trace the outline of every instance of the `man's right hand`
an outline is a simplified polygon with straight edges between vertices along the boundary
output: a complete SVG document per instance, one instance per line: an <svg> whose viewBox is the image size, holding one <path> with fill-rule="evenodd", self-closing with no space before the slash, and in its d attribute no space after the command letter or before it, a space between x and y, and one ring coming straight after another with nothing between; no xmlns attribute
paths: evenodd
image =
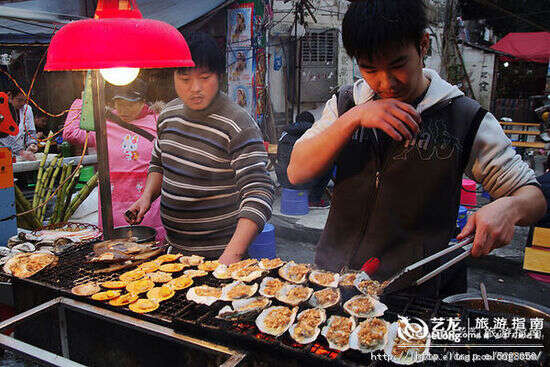
<svg viewBox="0 0 550 367"><path fill-rule="evenodd" d="M396 141L411 140L418 134L421 120L420 114L409 104L393 99L381 99L379 100L373 100L357 106L351 110L355 115L362 127L379 129L383 131Z"/></svg>
<svg viewBox="0 0 550 367"><path fill-rule="evenodd" d="M129 224L133 225L141 223L145 215L149 211L152 202L143 196L141 196L135 203L131 205L127 212L133 213L130 218L126 213L125 215L125 219Z"/></svg>

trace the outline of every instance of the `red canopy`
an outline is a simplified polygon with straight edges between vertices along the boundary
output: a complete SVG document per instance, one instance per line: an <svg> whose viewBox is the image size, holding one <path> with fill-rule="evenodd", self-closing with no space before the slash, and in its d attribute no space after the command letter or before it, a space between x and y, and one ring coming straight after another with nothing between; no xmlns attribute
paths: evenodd
<svg viewBox="0 0 550 367"><path fill-rule="evenodd" d="M510 33L490 47L496 50L507 53L528 61L543 63L548 63L550 58L550 32L534 32L530 33Z"/></svg>

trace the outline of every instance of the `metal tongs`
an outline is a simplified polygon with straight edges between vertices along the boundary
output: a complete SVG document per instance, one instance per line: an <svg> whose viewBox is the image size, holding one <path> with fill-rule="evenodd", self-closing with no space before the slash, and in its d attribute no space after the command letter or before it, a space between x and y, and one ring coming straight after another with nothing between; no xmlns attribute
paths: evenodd
<svg viewBox="0 0 550 367"><path fill-rule="evenodd" d="M406 267L382 283L381 287L383 292L390 284L408 272L416 269L453 251L468 245L474 241L474 236L469 236L460 242L445 249ZM417 286L436 276L443 271L467 257L471 254L471 249L468 250L432 271L414 282L413 285Z"/></svg>

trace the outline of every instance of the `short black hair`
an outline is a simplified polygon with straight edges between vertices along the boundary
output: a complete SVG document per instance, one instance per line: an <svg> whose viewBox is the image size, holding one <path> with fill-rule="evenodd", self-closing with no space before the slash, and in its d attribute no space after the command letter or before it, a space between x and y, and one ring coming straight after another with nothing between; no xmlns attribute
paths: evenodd
<svg viewBox="0 0 550 367"><path fill-rule="evenodd" d="M420 42L428 26L428 19L426 13L426 6L423 0L364 0L351 3L342 21L342 38L344 47L351 58L371 60L389 50L412 43L420 50Z"/></svg>
<svg viewBox="0 0 550 367"><path fill-rule="evenodd" d="M225 74L225 56L224 54L213 37L206 33L200 32L190 32L188 33L184 33L184 37L188 45L196 68L204 68L219 75ZM177 73L183 73L189 70L191 68L185 67L175 69Z"/></svg>

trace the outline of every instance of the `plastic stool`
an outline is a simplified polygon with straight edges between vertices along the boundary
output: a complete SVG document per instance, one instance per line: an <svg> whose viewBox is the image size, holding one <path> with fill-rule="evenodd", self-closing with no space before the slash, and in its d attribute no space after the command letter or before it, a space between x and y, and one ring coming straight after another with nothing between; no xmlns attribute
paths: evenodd
<svg viewBox="0 0 550 367"><path fill-rule="evenodd" d="M309 210L308 194L308 190L297 190L286 188L282 188L281 207L281 213L288 215L303 215L308 214Z"/></svg>
<svg viewBox="0 0 550 367"><path fill-rule="evenodd" d="M248 249L248 253L249 257L260 260L264 258L272 259L276 257L275 234L274 227L271 223L266 223L261 233L259 233L253 242Z"/></svg>

